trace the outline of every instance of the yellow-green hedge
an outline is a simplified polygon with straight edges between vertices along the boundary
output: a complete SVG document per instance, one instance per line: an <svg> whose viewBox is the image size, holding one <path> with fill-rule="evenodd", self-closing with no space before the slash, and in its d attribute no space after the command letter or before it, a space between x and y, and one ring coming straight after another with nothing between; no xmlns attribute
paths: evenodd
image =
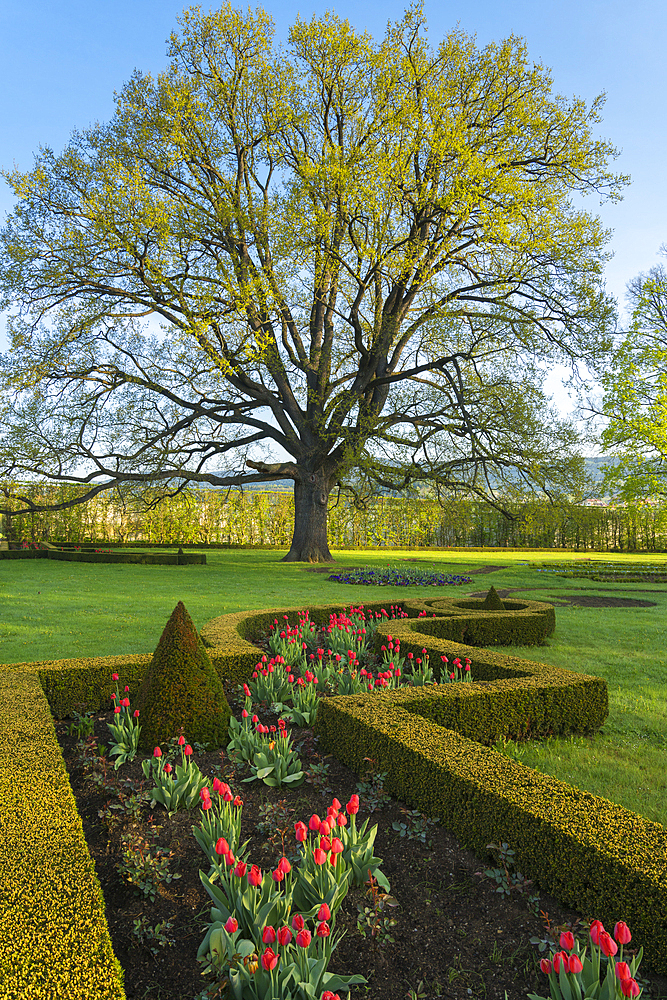
<svg viewBox="0 0 667 1000"><path fill-rule="evenodd" d="M88 849L47 703L33 665L25 664L0 667L2 706L0 713L0 980L0 999L14 1000L124 1000L122 970L113 952L105 917L104 900Z"/></svg>

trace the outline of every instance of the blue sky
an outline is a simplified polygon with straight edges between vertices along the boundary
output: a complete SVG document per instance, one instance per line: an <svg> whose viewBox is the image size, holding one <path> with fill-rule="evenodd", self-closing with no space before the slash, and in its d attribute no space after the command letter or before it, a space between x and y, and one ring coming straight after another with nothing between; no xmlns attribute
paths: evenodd
<svg viewBox="0 0 667 1000"><path fill-rule="evenodd" d="M599 133L623 151L614 166L633 178L622 203L598 209L606 226L614 231L611 246L615 256L606 269L607 288L623 303L627 280L657 263L659 246L667 241L667 120L665 98L667 91L667 6L648 2L517 0L478 0L474 3L424 0L430 39L434 44L456 25L476 37L480 45L515 34L526 38L530 58L551 68L556 92L591 100L603 90L608 96ZM81 129L113 115L113 90L119 90L135 68L154 73L166 66L166 41L184 4L173 0L6 0L0 9L0 166L30 169L33 153L40 144L61 150L73 129ZM304 20L330 9L380 38L389 19L398 20L407 4L400 0L330 3L320 0L294 4L268 0L262 5L274 18L278 37L283 37L298 13ZM0 219L12 208L11 191L3 183L0 187ZM590 198L586 207L598 210Z"/></svg>

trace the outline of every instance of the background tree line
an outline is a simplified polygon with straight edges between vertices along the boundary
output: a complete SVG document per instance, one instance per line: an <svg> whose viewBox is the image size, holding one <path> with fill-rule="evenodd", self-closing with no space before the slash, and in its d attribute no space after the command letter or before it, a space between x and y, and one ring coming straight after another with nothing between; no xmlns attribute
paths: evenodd
<svg viewBox="0 0 667 1000"><path fill-rule="evenodd" d="M332 501L329 512L329 539L334 549L370 546L410 548L418 546L492 546L560 548L597 551L632 550L659 551L667 549L667 500L654 503L639 501L604 507L562 502L557 505L535 500L509 503L511 517L473 498L451 498L443 505L431 499L377 496L359 510L342 494ZM283 491L235 491L186 489L153 505L145 492L116 491L102 494L84 504L56 511L17 515L4 519L3 531L14 543L39 541L47 538L54 541L114 543L141 542L156 544L216 544L289 547L294 515L294 494ZM39 502L60 503L81 487L61 485L46 487L35 485L22 486Z"/></svg>

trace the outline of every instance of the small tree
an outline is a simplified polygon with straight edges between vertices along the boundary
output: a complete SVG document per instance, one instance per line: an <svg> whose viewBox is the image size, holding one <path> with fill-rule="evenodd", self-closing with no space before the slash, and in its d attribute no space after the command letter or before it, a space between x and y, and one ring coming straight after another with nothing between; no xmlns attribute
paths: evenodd
<svg viewBox="0 0 667 1000"><path fill-rule="evenodd" d="M285 49L273 49L271 19L261 10L243 15L227 4L218 12L185 11L170 46L171 64L157 79L137 72L117 97L114 119L75 135L61 156L42 148L32 171L5 174L19 201L1 236L0 278L12 316L0 416L0 477L43 477L86 484L82 500L116 484L150 482L172 491L187 482L225 486L293 479L296 517L289 560L330 560L326 530L329 495L336 484L355 494L412 488L421 482L437 493L451 489L495 500L525 484L551 495L582 475L574 429L551 413L540 387L545 368L557 361L595 360L614 311L600 284L607 236L598 219L573 205L574 193L616 198L625 179L607 170L614 147L592 135L602 105L554 96L549 71L529 62L524 44L515 37L482 49L458 30L430 49L420 7L412 7L379 43L332 15L294 23Z"/></svg>

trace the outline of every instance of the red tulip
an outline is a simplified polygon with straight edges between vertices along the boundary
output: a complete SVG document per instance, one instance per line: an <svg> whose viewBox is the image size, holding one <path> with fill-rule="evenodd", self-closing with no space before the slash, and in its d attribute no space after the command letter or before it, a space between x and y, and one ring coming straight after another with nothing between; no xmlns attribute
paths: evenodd
<svg viewBox="0 0 667 1000"><path fill-rule="evenodd" d="M309 829L312 831L317 832L321 824L321 820L317 814L313 814L309 821Z"/></svg>
<svg viewBox="0 0 667 1000"><path fill-rule="evenodd" d="M119 680L119 676L117 673L113 673L112 676L112 680L117 681Z"/></svg>
<svg viewBox="0 0 667 1000"><path fill-rule="evenodd" d="M322 865L326 862L327 856L324 850L318 847L314 850L313 854L314 860L317 865Z"/></svg>
<svg viewBox="0 0 667 1000"><path fill-rule="evenodd" d="M231 849L225 856L225 860L226 864L230 867L236 864L236 859Z"/></svg>
<svg viewBox="0 0 667 1000"><path fill-rule="evenodd" d="M300 842L304 842L307 838L308 832L306 827L303 822L300 821L295 824L295 832L296 840Z"/></svg>
<svg viewBox="0 0 667 1000"><path fill-rule="evenodd" d="M258 866L253 864L251 868L250 872L248 876L248 880L249 884L256 887L261 885L262 879L262 873Z"/></svg>
<svg viewBox="0 0 667 1000"><path fill-rule="evenodd" d="M114 709L114 714L118 714L121 712L121 708L120 706L116 706Z"/></svg>
<svg viewBox="0 0 667 1000"><path fill-rule="evenodd" d="M325 921L319 923L317 928L316 933L318 937L327 937L331 934L329 925Z"/></svg>
<svg viewBox="0 0 667 1000"><path fill-rule="evenodd" d="M340 811L341 807L341 805L340 801L336 798L335 797L332 801L332 808L336 810L336 812Z"/></svg>
<svg viewBox="0 0 667 1000"><path fill-rule="evenodd" d="M289 927L285 925L278 930L277 935L278 941L280 945L284 947L290 943L292 939L292 933Z"/></svg>
<svg viewBox="0 0 667 1000"><path fill-rule="evenodd" d="M291 864L286 857L282 857L279 862L278 868L284 875L288 874L291 870Z"/></svg>
<svg viewBox="0 0 667 1000"><path fill-rule="evenodd" d="M262 935L262 940L264 944L271 944L275 943L276 939L276 935L275 930L272 926L268 925L264 927Z"/></svg>
<svg viewBox="0 0 667 1000"><path fill-rule="evenodd" d="M331 830L330 824L326 820L322 820L319 827L319 831L320 835L327 837Z"/></svg>
<svg viewBox="0 0 667 1000"><path fill-rule="evenodd" d="M334 837L331 844L331 851L335 854L342 853L344 849L342 841L338 838Z"/></svg>
<svg viewBox="0 0 667 1000"><path fill-rule="evenodd" d="M336 822L339 827L343 827L347 825L347 820L344 813L339 813Z"/></svg>
<svg viewBox="0 0 667 1000"><path fill-rule="evenodd" d="M359 795L353 794L347 804L346 808L349 815L353 815L359 812Z"/></svg>
<svg viewBox="0 0 667 1000"><path fill-rule="evenodd" d="M608 957L616 954L618 950L618 946L611 936L606 931L601 933L600 932L599 941L600 947L604 955Z"/></svg>
<svg viewBox="0 0 667 1000"><path fill-rule="evenodd" d="M261 957L262 966L265 971L272 971L278 963L278 957L274 952L272 948L267 948L263 955Z"/></svg>
<svg viewBox="0 0 667 1000"><path fill-rule="evenodd" d="M562 964L567 973L568 965L567 960L567 956L563 951L556 953L553 957L553 967L555 972L559 974Z"/></svg>
<svg viewBox="0 0 667 1000"><path fill-rule="evenodd" d="M629 967L627 963L623 961L616 962L615 973L618 979L623 980L631 978L631 972Z"/></svg>
<svg viewBox="0 0 667 1000"><path fill-rule="evenodd" d="M185 739L181 734L178 739L178 744L179 746L183 746L185 743Z"/></svg>
<svg viewBox="0 0 667 1000"><path fill-rule="evenodd" d="M335 994L328 990L326 990L322 995L321 1000L340 1000L339 994Z"/></svg>
<svg viewBox="0 0 667 1000"><path fill-rule="evenodd" d="M560 944L561 948L571 951L574 946L574 938L573 934L569 931L561 933L560 938Z"/></svg>
<svg viewBox="0 0 667 1000"><path fill-rule="evenodd" d="M614 930L614 936L617 942L624 945L631 941L632 936L626 922L620 921L616 923Z"/></svg>
<svg viewBox="0 0 667 1000"><path fill-rule="evenodd" d="M171 764L167 761L164 766L164 772L168 774L171 774L172 768Z"/></svg>
<svg viewBox="0 0 667 1000"><path fill-rule="evenodd" d="M601 921L597 920L593 920L591 924L589 929L589 933L592 941L594 945L599 945L599 940L600 934L604 932L604 927Z"/></svg>
<svg viewBox="0 0 667 1000"><path fill-rule="evenodd" d="M550 960L542 958L540 962L540 968L543 973L548 974L552 973L552 964Z"/></svg>
<svg viewBox="0 0 667 1000"><path fill-rule="evenodd" d="M291 923L293 928L298 932L304 929L304 920L303 916L299 914L295 914L292 919Z"/></svg>
<svg viewBox="0 0 667 1000"><path fill-rule="evenodd" d="M569 973L581 973L583 969L582 963L579 956L575 955L570 955L568 962Z"/></svg>
<svg viewBox="0 0 667 1000"><path fill-rule="evenodd" d="M331 917L331 913L329 907L326 903L322 903L317 915L317 921L328 921Z"/></svg>
<svg viewBox="0 0 667 1000"><path fill-rule="evenodd" d="M625 997L637 997L640 993L640 988L636 981L632 978L621 980L621 986L622 992Z"/></svg>
<svg viewBox="0 0 667 1000"><path fill-rule="evenodd" d="M227 932L231 934L236 932L238 928L238 921L232 916L230 916L224 925Z"/></svg>
<svg viewBox="0 0 667 1000"><path fill-rule="evenodd" d="M283 881L285 877L284 873L278 867L276 870L272 871L271 875L274 882L279 883Z"/></svg>
<svg viewBox="0 0 667 1000"><path fill-rule="evenodd" d="M320 838L319 846L323 851L328 852L331 850L331 843L328 838L329 837L324 836Z"/></svg>
<svg viewBox="0 0 667 1000"><path fill-rule="evenodd" d="M235 873L238 877L242 877L246 874L247 870L247 865L244 861L239 861L236 866Z"/></svg>
<svg viewBox="0 0 667 1000"><path fill-rule="evenodd" d="M134 718L138 718L140 714L140 712L138 709L134 711L133 716Z"/></svg>
<svg viewBox="0 0 667 1000"><path fill-rule="evenodd" d="M296 940L297 945L305 949L310 945L312 938L310 931L306 928L302 928L297 935Z"/></svg>
<svg viewBox="0 0 667 1000"><path fill-rule="evenodd" d="M159 746L155 747L154 752L153 754L154 758L159 758L162 756L162 752Z"/></svg>
<svg viewBox="0 0 667 1000"><path fill-rule="evenodd" d="M229 852L229 845L225 838L219 838L215 846L215 850L218 855L227 855Z"/></svg>
<svg viewBox="0 0 667 1000"><path fill-rule="evenodd" d="M120 703L123 707L129 708L130 704L130 700L126 697L126 698L122 699Z"/></svg>
<svg viewBox="0 0 667 1000"><path fill-rule="evenodd" d="M184 755L186 756L190 756L193 752L192 748L190 745L186 745L183 750Z"/></svg>

